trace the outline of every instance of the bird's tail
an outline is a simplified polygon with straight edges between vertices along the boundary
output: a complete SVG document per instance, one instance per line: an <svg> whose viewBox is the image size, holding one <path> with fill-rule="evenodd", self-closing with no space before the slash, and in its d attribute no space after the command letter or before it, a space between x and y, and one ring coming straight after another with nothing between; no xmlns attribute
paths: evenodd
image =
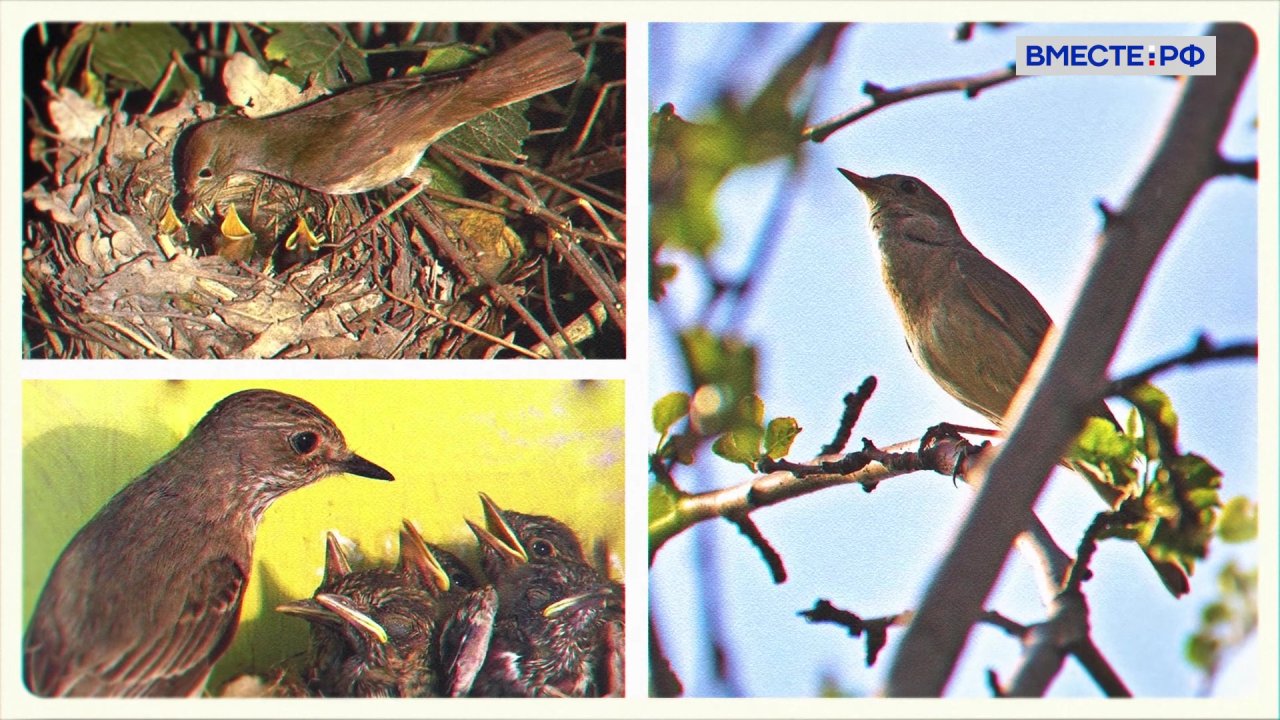
<svg viewBox="0 0 1280 720"><path fill-rule="evenodd" d="M563 31L548 31L532 36L497 56L485 61L466 81L462 89L451 102L452 108L462 114L463 108L457 106L463 103L474 116L554 90L570 83L582 76L585 66L583 58L573 50L572 39Z"/></svg>

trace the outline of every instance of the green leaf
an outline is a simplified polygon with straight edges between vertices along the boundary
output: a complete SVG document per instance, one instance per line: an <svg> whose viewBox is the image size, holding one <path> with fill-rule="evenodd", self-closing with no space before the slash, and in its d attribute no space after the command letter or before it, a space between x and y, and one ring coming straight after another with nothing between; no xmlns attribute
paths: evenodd
<svg viewBox="0 0 1280 720"><path fill-rule="evenodd" d="M801 429L796 420L790 417L782 417L771 420L766 427L764 439L765 454L776 460L784 457L790 452L790 448L794 440L798 435Z"/></svg>
<svg viewBox="0 0 1280 720"><path fill-rule="evenodd" d="M1160 436L1148 423L1154 423L1160 427L1175 444L1178 437L1178 418L1168 395L1152 384L1142 384L1124 396L1142 411L1144 425L1144 434L1152 443ZM1159 453L1149 450L1148 457L1154 457Z"/></svg>
<svg viewBox="0 0 1280 720"><path fill-rule="evenodd" d="M1225 657L1245 643L1256 634L1259 618L1257 592L1257 570L1242 570L1232 561L1223 567L1218 576L1219 597L1205 605L1201 610L1201 622L1195 633L1188 638L1185 650L1188 661L1203 672L1210 682L1221 668Z"/></svg>
<svg viewBox="0 0 1280 720"><path fill-rule="evenodd" d="M648 506L648 515L650 524L660 521L665 521L677 513L678 509L679 494L675 489L664 483L650 483Z"/></svg>
<svg viewBox="0 0 1280 720"><path fill-rule="evenodd" d="M464 43L450 43L432 47L428 50L422 62L408 70L407 76L431 74L450 71L469 66L489 55L483 47Z"/></svg>
<svg viewBox="0 0 1280 720"><path fill-rule="evenodd" d="M650 189L651 209L650 225L651 243L654 248L669 247L683 249L703 257L708 256L720 242L720 225L714 206L716 190L730 170L741 164L741 139L728 134L725 126L689 123L675 113L669 103L651 117Z"/></svg>
<svg viewBox="0 0 1280 720"><path fill-rule="evenodd" d="M714 384L727 386L729 405L736 404L739 398L755 393L757 363L756 348L730 336L718 336L701 327L683 331L680 340L696 386Z"/></svg>
<svg viewBox="0 0 1280 720"><path fill-rule="evenodd" d="M721 457L732 462L743 464L751 471L756 471L756 463L760 456L760 443L762 432L760 428L752 427L742 427L723 434L712 444L712 450Z"/></svg>
<svg viewBox="0 0 1280 720"><path fill-rule="evenodd" d="M172 25L157 23L139 23L122 27L104 26L95 37L91 61L93 72L115 81L115 85L130 88L156 89L174 54L182 55L191 52L191 45ZM161 94L162 98L196 87L190 74L175 71Z"/></svg>
<svg viewBox="0 0 1280 720"><path fill-rule="evenodd" d="M661 434L665 434L675 422L688 415L689 411L690 396L686 393L677 391L667 394L654 403L652 411L653 428Z"/></svg>
<svg viewBox="0 0 1280 720"><path fill-rule="evenodd" d="M1091 417L1077 439L1077 451L1084 458L1098 465L1105 460L1127 463L1131 462L1135 449L1132 439L1122 433L1108 420L1098 417Z"/></svg>
<svg viewBox="0 0 1280 720"><path fill-rule="evenodd" d="M1211 671L1219 656L1219 643L1212 637L1199 634L1194 634L1188 638L1185 650L1186 657L1189 663L1203 672Z"/></svg>
<svg viewBox="0 0 1280 720"><path fill-rule="evenodd" d="M1258 506L1248 498L1243 496L1235 496L1222 507L1222 517L1217 525L1217 535L1222 541L1235 543L1252 541L1258 537Z"/></svg>
<svg viewBox="0 0 1280 720"><path fill-rule="evenodd" d="M759 430L763 430L763 424L765 407L761 398L754 393L739 400L739 411L736 415L738 424Z"/></svg>
<svg viewBox="0 0 1280 720"><path fill-rule="evenodd" d="M316 76L325 88L335 89L349 83L367 82L371 77L364 53L345 33L338 33L329 25L310 23L282 23L275 26L277 31L268 41L263 51L266 58L285 65L279 72L300 87L304 87L309 77Z"/></svg>
<svg viewBox="0 0 1280 720"><path fill-rule="evenodd" d="M431 171L430 187L436 190L458 196L464 196L464 186L457 167L450 163L442 163L435 160L428 154L419 165ZM443 204L447 201L433 198L433 203L439 203ZM447 206L455 206L452 202Z"/></svg>
<svg viewBox="0 0 1280 720"><path fill-rule="evenodd" d="M529 102L525 100L490 111L452 130L437 141L481 156L511 162L522 152L524 142L532 129L524 114Z"/></svg>

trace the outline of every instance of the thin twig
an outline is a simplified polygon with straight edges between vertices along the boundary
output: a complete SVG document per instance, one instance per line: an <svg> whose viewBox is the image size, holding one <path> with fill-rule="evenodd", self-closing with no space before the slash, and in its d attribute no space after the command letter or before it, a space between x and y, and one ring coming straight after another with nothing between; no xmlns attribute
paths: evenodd
<svg viewBox="0 0 1280 720"><path fill-rule="evenodd" d="M967 98L975 98L983 90L1023 77L1016 74L1014 65L1008 66L976 75L924 82L895 89L887 89L870 82L864 83L863 92L871 98L870 102L838 116L803 129L802 138L816 142L821 142L842 128L888 106L918 97L947 92L964 92Z"/></svg>

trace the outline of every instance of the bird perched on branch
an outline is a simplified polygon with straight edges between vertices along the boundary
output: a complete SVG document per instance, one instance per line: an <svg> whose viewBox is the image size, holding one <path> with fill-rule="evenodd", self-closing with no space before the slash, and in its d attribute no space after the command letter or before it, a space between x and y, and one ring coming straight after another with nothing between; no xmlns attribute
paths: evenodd
<svg viewBox="0 0 1280 720"><path fill-rule="evenodd" d="M902 175L885 175L871 179L841 168L840 172L862 193L869 207L871 228L878 240L884 282L898 312L912 356L945 391L1004 430L1008 430L1005 415L1051 327L1051 318L1025 286L973 246L962 232L947 201L919 179ZM1143 548L1167 589L1176 597L1190 592L1189 579L1181 564L1155 556ZM1123 498L1123 491L1083 473L1112 508ZM1090 413L1120 427L1101 398L1091 408Z"/></svg>

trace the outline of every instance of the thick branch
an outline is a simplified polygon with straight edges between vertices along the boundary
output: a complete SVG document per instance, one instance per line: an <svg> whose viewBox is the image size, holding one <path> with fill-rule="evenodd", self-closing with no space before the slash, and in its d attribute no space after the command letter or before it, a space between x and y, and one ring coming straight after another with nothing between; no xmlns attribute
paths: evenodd
<svg viewBox="0 0 1280 720"><path fill-rule="evenodd" d="M1051 333L1009 413L1014 429L985 474L985 480L954 544L931 583L915 621L907 628L890 673L885 693L895 697L936 697L942 694L973 625L1003 565L1015 536L1025 527L1049 473L1082 426L1088 411L1087 399L1102 396L1107 368L1150 269L1195 195L1218 169L1217 149L1256 53L1254 34L1243 24L1224 24L1211 29L1219 39L1218 75L1188 78L1165 137L1150 166L1120 211L1108 219L1084 288L1060 336Z"/></svg>

